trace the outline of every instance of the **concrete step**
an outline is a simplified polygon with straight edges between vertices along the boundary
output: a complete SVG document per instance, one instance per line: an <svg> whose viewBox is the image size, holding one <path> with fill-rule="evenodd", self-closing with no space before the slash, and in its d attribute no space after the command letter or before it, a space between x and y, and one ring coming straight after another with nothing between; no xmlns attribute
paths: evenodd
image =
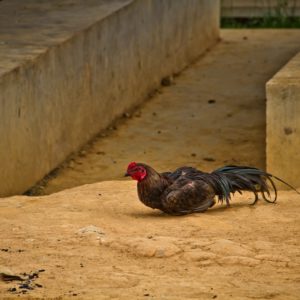
<svg viewBox="0 0 300 300"><path fill-rule="evenodd" d="M294 186L300 186L300 110L300 51L267 83L267 115L266 119L267 123L267 143L266 147L267 161L267 170L272 173L281 175L287 181ZM287 188L285 184L281 184L281 188Z"/></svg>
<svg viewBox="0 0 300 300"><path fill-rule="evenodd" d="M0 148L0 196L22 193L65 160L67 156L81 147L125 111L144 101L152 91L158 87L162 78L168 75L179 72L219 40L219 1L190 0L187 6L184 1L136 0L57 0L49 1L29 0L25 2L17 0L0 1Z"/></svg>

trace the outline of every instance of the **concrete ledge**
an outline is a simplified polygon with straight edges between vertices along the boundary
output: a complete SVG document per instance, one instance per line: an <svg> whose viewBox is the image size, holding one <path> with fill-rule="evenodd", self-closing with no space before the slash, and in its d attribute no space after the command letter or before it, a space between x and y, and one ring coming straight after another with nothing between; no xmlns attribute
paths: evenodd
<svg viewBox="0 0 300 300"><path fill-rule="evenodd" d="M272 173L280 177L296 187L300 187L300 52L290 60L266 85L267 93L267 146L266 150L267 162L267 170ZM281 185L282 188L286 188L286 186Z"/></svg>
<svg viewBox="0 0 300 300"><path fill-rule="evenodd" d="M188 2L179 0L118 0L109 1L83 0L72 1L62 0L45 1L29 0L25 4L18 0L0 1L0 134L1 138L0 157L1 170L0 175L0 196L10 195L24 192L59 164L70 154L84 144L120 114L143 101L149 92L158 87L162 77L178 72L195 59L219 39L219 0L189 0Z"/></svg>

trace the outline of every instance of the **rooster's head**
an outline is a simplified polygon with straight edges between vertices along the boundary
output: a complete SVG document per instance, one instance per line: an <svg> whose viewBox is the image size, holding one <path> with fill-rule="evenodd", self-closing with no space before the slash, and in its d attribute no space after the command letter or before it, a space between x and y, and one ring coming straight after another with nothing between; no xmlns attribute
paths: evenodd
<svg viewBox="0 0 300 300"><path fill-rule="evenodd" d="M128 166L127 171L125 175L126 176L131 176L132 178L133 179L139 181L137 182L141 182L147 175L147 173L146 166L144 165L139 163L131 162Z"/></svg>

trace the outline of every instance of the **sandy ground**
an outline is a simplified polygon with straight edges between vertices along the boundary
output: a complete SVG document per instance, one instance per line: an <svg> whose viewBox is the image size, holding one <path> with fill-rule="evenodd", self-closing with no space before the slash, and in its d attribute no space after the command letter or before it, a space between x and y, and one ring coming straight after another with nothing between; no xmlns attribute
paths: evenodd
<svg viewBox="0 0 300 300"><path fill-rule="evenodd" d="M122 178L125 169L129 161L140 161L148 163L161 171L175 168L181 165L192 165L208 171L225 164L242 164L265 168L265 83L296 53L300 50L300 30L223 30L221 42L195 64L176 77L172 85L161 89L156 95L131 115L128 115L101 135L68 162L56 174L43 188L34 190L39 194L48 194L83 184Z"/></svg>
<svg viewBox="0 0 300 300"><path fill-rule="evenodd" d="M235 197L231 208L219 205L205 213L178 217L171 217L143 206L137 199L134 181L114 181L87 185L43 197L33 197L19 196L1 199L1 228L0 271L8 268L14 274L38 272L38 277L29 282L33 290L20 289L20 284L0 282L0 299L21 297L65 299L71 297L90 299L271 299L299 299L300 291L300 223L299 219L300 203L300 196L292 192L281 192L277 205L260 202L254 207L249 206L251 195L247 195ZM8 292L15 287L16 291ZM23 296L22 290L27 291Z"/></svg>

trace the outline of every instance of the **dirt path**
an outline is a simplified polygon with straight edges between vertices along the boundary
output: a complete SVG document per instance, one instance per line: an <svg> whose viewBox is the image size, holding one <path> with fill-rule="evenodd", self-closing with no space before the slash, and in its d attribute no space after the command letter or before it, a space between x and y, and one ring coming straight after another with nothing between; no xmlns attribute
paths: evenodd
<svg viewBox="0 0 300 300"><path fill-rule="evenodd" d="M28 283L34 290L22 289L18 283L5 283L0 281L0 299L13 298L25 290L27 295L34 297L65 299L71 297L81 299L244 299L299 299L300 291L300 223L299 219L300 205L300 196L290 192L281 192L278 203L274 205L260 202L254 207L250 207L249 195L234 198L233 207L228 209L219 205L205 213L179 217L171 217L143 206L137 199L134 181L113 181L84 186L43 197L16 197L1 199L1 233L0 270L7 267L15 274L37 272L38 276Z"/></svg>
<svg viewBox="0 0 300 300"><path fill-rule="evenodd" d="M164 88L131 117L127 118L106 132L89 147L76 156L50 180L44 189L39 189L38 192L47 194L82 184L121 178L129 161L140 161L147 162L160 170L172 169L185 164L196 166L204 170L211 170L221 165L233 163L253 165L264 168L265 156L265 84L300 48L300 30L223 30L222 35L223 40L199 61L176 78L173 85Z"/></svg>

